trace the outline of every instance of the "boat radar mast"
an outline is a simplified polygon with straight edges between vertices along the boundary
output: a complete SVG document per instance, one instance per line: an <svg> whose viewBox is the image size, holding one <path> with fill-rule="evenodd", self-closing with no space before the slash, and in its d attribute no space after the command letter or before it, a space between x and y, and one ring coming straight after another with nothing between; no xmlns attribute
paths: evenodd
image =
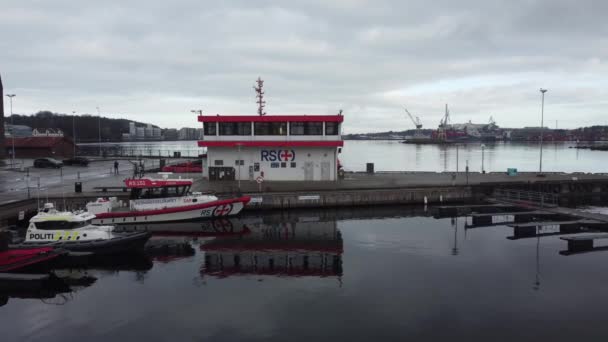
<svg viewBox="0 0 608 342"><path fill-rule="evenodd" d="M256 103L258 104L258 114L261 116L266 115L266 113L264 109L266 103L263 99L264 92L263 90L263 86L264 82L259 76L255 83L258 85L253 87L256 93L256 97L257 99Z"/></svg>

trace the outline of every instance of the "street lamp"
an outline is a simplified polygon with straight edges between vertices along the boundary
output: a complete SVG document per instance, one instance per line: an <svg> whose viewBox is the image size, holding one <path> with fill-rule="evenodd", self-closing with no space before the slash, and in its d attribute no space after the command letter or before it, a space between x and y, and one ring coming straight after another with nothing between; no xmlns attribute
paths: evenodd
<svg viewBox="0 0 608 342"><path fill-rule="evenodd" d="M238 185L239 195L241 192L241 167L242 163L241 156L241 149L243 144L238 143L237 145L238 153L238 177Z"/></svg>
<svg viewBox="0 0 608 342"><path fill-rule="evenodd" d="M485 174L484 161L484 156L485 158L484 154L485 144L481 144L482 158L481 169L482 167L482 174Z"/></svg>
<svg viewBox="0 0 608 342"><path fill-rule="evenodd" d="M74 114L77 112L73 111L72 110L73 116L73 155L75 158L76 154L76 141L75 118L76 115Z"/></svg>
<svg viewBox="0 0 608 342"><path fill-rule="evenodd" d="M11 164L11 168L14 168L15 152L15 143L14 145L15 130L13 120L13 103L12 101L16 94L8 94L5 96L9 97L10 104L11 124L12 128L11 129L12 147Z"/></svg>
<svg viewBox="0 0 608 342"><path fill-rule="evenodd" d="M101 123L100 110L99 106L96 107L98 114L98 137L99 143L98 141L99 147L99 154L100 158L102 156L101 137Z"/></svg>
<svg viewBox="0 0 608 342"><path fill-rule="evenodd" d="M543 142L544 122L544 96L547 91L547 89L540 88L540 91L542 95L541 104L541 117L540 138L540 150L539 171L539 176L542 176L542 166L543 146Z"/></svg>

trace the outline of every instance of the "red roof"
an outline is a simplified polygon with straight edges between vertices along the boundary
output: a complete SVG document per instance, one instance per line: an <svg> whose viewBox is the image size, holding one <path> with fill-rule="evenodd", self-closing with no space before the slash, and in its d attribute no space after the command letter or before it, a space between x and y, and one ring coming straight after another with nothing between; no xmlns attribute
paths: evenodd
<svg viewBox="0 0 608 342"><path fill-rule="evenodd" d="M255 115L198 115L198 122L324 122L343 122L344 116L340 115L263 115L265 116Z"/></svg>
<svg viewBox="0 0 608 342"><path fill-rule="evenodd" d="M245 147L341 147L345 143L341 140L319 141L212 141L202 140L204 141L198 141L198 147L236 147L240 146Z"/></svg>
<svg viewBox="0 0 608 342"><path fill-rule="evenodd" d="M71 140L65 137L14 137L14 146L17 148L49 148L63 142L70 144L72 144ZM12 139L5 139L5 146L13 145L11 144Z"/></svg>

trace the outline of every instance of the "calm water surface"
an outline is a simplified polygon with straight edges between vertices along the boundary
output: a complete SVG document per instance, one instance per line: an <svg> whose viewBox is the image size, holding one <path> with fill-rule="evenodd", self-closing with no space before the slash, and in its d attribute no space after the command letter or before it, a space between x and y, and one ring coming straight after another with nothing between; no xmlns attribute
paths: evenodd
<svg viewBox="0 0 608 342"><path fill-rule="evenodd" d="M185 257L156 257L149 266L93 269L86 271L98 280L89 285L72 286L73 292L45 299L17 298L9 293L7 302L0 309L1 341L353 341L452 340L487 341L606 340L605 331L608 273L603 271L608 252L595 252L566 256L558 254L567 247L557 236L510 240L514 229L501 225L483 228L465 229L465 218L433 218L421 208L403 207L384 207L346 210L265 213L262 218L252 214L227 221L176 225L172 228L190 232L222 232L215 236L154 236L156 240L186 241L194 247L195 255Z"/></svg>
<svg viewBox="0 0 608 342"><path fill-rule="evenodd" d="M403 144L398 141L356 141L348 140L345 144L339 157L347 170L354 171L365 171L367 162L374 163L376 171L444 171L463 170L468 162L471 171L481 172L482 162L486 171L504 171L508 168L514 167L521 171L538 171L540 154L538 143L485 143L482 151L482 143L463 144L457 147L453 145L423 145ZM576 143L549 143L544 145L543 156L543 171L583 172L608 172L608 151L594 151L570 148ZM196 141L174 141L170 142L138 142L115 144L103 144L107 147L116 145L128 152L135 151L135 153L172 155L173 151L182 151L182 155L194 156L205 152L205 149L197 147ZM88 144L89 148L95 144Z"/></svg>

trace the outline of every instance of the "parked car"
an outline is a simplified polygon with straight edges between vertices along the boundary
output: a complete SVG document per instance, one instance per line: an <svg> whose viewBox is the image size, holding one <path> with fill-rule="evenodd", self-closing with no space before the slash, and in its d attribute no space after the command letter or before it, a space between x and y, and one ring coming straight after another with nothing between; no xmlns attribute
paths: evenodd
<svg viewBox="0 0 608 342"><path fill-rule="evenodd" d="M182 163L174 164L165 166L162 168L162 172L188 173L198 173L202 172L202 160L197 160L195 161L190 161Z"/></svg>
<svg viewBox="0 0 608 342"><path fill-rule="evenodd" d="M63 160L63 164L68 165L73 165L88 166L88 165L90 161L86 158L82 157L75 157L73 158L65 159Z"/></svg>
<svg viewBox="0 0 608 342"><path fill-rule="evenodd" d="M33 166L37 168L45 168L49 167L54 168L60 168L64 165L61 161L51 158L40 158L35 160Z"/></svg>

